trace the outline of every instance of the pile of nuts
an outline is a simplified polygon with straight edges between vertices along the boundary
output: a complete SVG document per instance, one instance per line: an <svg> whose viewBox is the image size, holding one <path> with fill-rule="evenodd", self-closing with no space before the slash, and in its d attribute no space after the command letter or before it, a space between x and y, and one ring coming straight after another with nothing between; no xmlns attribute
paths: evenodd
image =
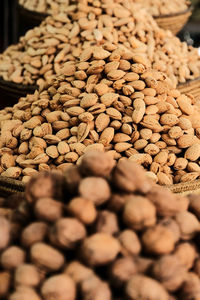
<svg viewBox="0 0 200 300"><path fill-rule="evenodd" d="M145 7L152 16L159 16L173 14L186 11L191 4L191 2L187 0L174 0L170 2L170 4L164 0L130 0L134 3L139 3ZM58 14L60 12L68 12L68 8L70 4L72 1L66 0L19 0L19 4L25 8L29 10L34 11L41 13L47 13L50 15L54 14ZM96 1L97 4L100 1ZM120 2L118 1L116 0L116 2Z"/></svg>
<svg viewBox="0 0 200 300"><path fill-rule="evenodd" d="M122 161L116 167L113 159L108 155L95 152L90 152L84 157L80 166L73 166L69 168L64 176L55 173L42 173L32 179L26 188L25 196L14 195L5 200L0 211L0 299L22 300L73 300L77 299L90 300L120 300L124 299L135 300L183 300L200 299L200 258L199 254L200 214L200 197L196 195L185 197L173 194L168 190L154 184L145 177L145 173L140 166L132 162Z"/></svg>
<svg viewBox="0 0 200 300"><path fill-rule="evenodd" d="M200 156L200 118L199 109L192 96L180 94L178 90L173 89L168 86L168 80L164 74L154 70L146 69L143 56L133 55L110 43L105 43L103 47L94 46L83 51L79 63L69 62L65 63L61 75L54 79L48 87L40 92L36 91L34 95L29 95L25 98L21 98L13 107L8 107L0 111L0 126L1 130L0 145L0 175L8 177L28 181L32 175L40 171L55 168L63 170L73 163L80 164L83 154L92 149L106 151L116 160L128 159L144 166L149 176L161 185L167 185L180 182L193 181L200 176L199 160Z"/></svg>
<svg viewBox="0 0 200 300"><path fill-rule="evenodd" d="M79 58L83 50L94 45L100 45L106 42L110 42L129 50L134 55L142 55L147 66L167 74L174 88L180 83L200 77L200 61L197 49L187 45L186 42L182 42L169 31L165 31L159 28L151 16L140 5L129 0L105 0L99 1L87 0L82 0L68 6L68 14L62 13L47 17L40 26L28 31L24 37L21 37L18 44L8 47L0 57L0 75L4 80L25 85L37 85L41 88L45 86L47 79L53 75L60 73L60 69L64 62L76 60Z"/></svg>
<svg viewBox="0 0 200 300"><path fill-rule="evenodd" d="M26 9L28 9L28 10L40 13L43 13L51 15L53 14L57 14L61 12L67 12L71 1L67 0L18 0L18 3Z"/></svg>
<svg viewBox="0 0 200 300"><path fill-rule="evenodd" d="M158 17L158 16L175 14L177 13L184 12L190 7L191 3L191 1L185 0L174 0L169 2L164 0L132 0L137 3L141 3L148 11L152 16L154 16Z"/></svg>

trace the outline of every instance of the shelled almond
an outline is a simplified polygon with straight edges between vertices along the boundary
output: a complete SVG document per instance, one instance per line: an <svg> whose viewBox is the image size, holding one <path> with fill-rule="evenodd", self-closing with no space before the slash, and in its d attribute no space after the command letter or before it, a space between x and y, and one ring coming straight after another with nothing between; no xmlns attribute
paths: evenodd
<svg viewBox="0 0 200 300"><path fill-rule="evenodd" d="M147 66L166 73L169 77L174 88L178 84L199 77L200 73L200 62L197 50L173 36L171 32L160 29L150 15L136 3L136 4L129 0L123 0L117 1L112 0L92 1L86 1L70 2L68 8L68 14L63 12L46 18L40 26L28 31L20 40L18 44L8 47L0 57L0 76L6 81L27 85L37 85L43 88L48 80L52 75L59 74L63 63L69 61L73 61L80 58L83 59L85 55L84 50L95 45L100 45L106 42L112 43L130 51L129 57L134 55L136 63L143 63ZM126 63L121 62L121 73L129 67ZM129 87L127 87L127 93L129 93Z"/></svg>
<svg viewBox="0 0 200 300"><path fill-rule="evenodd" d="M117 165L111 156L97 151L92 151L84 156L79 166L71 166L63 176L53 172L46 172L35 175L28 184L23 194L15 194L1 201L0 209L11 209L11 217L5 217L0 213L0 298L13 300L18 299L31 300L49 299L64 300L95 300L99 299L110 300L124 299L139 300L145 299L154 300L183 300L198 299L200 294L199 263L199 236L200 232L199 211L200 195L191 195L184 197L172 193L167 189L157 185L147 178L141 166L129 161L120 161ZM94 180L104 182L104 188L93 184ZM60 213L52 218L55 207L60 207ZM48 210L45 202L48 198Z"/></svg>
<svg viewBox="0 0 200 300"><path fill-rule="evenodd" d="M1 166L0 172L2 176L28 181L33 174L42 170L57 169L61 171L67 168L72 164L80 164L83 154L91 150L106 151L117 161L127 159L141 164L148 171L147 175L164 185L195 180L199 177L200 142L199 137L199 109L191 95L184 95L169 86L167 77L162 73L149 69L143 64L135 62L143 58L138 56L129 57L129 53L111 43L106 43L101 47L95 46L84 51L82 55L82 61L76 63L72 62L65 63L62 71L63 75L53 79L47 88L21 99L12 107L6 108L0 112L1 130L0 144ZM123 65L127 65L125 71Z"/></svg>

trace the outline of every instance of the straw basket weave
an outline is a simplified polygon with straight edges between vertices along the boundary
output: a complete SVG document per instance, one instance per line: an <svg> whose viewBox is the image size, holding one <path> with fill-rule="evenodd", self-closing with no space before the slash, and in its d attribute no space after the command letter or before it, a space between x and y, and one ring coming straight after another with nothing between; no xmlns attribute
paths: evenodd
<svg viewBox="0 0 200 300"><path fill-rule="evenodd" d="M37 86L35 85L24 85L17 83L12 82L10 81L6 81L1 78L0 79L0 92L14 98L19 99L19 97L23 97L27 95L28 94L32 94L37 88Z"/></svg>
<svg viewBox="0 0 200 300"><path fill-rule="evenodd" d="M25 8L19 4L18 5L18 9L21 16L23 16L23 18L30 22L35 23L33 24L38 25L49 15L45 13L41 13L36 11L32 11Z"/></svg>
<svg viewBox="0 0 200 300"><path fill-rule="evenodd" d="M186 11L168 15L156 16L154 18L159 26L160 27L166 30L171 30L172 32L172 33L176 35L184 26L187 22L192 13L192 11L193 7L191 5Z"/></svg>
<svg viewBox="0 0 200 300"><path fill-rule="evenodd" d="M6 197L12 194L17 193L23 193L25 190L25 183L21 182L22 181L12 179L10 178L4 177L0 175L0 197ZM189 194L194 193L200 194L200 180L195 180L195 181L183 183L175 184L167 186L165 187L168 189L172 191L173 193L178 194L185 195Z"/></svg>
<svg viewBox="0 0 200 300"><path fill-rule="evenodd" d="M178 90L182 93L188 93L192 94L198 101L200 98L200 77L197 78L193 80L188 80L186 83L180 84L177 86Z"/></svg>
<svg viewBox="0 0 200 300"><path fill-rule="evenodd" d="M196 180L194 181L183 183L176 184L168 186L166 187L169 189L174 193L183 195L187 195L192 193L199 194L200 194L200 180Z"/></svg>
<svg viewBox="0 0 200 300"><path fill-rule="evenodd" d="M25 184L22 182L21 181L8 178L1 176L0 177L0 197L6 197L12 194L17 193L23 193L25 189Z"/></svg>

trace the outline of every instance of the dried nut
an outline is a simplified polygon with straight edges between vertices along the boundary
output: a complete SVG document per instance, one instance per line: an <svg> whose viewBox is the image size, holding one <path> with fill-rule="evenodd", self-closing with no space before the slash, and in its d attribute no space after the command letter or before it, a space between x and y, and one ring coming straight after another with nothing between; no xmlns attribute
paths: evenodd
<svg viewBox="0 0 200 300"><path fill-rule="evenodd" d="M196 137L193 135L185 134L183 135L177 140L178 144L179 147L182 148L188 148L193 145L196 141Z"/></svg>
<svg viewBox="0 0 200 300"><path fill-rule="evenodd" d="M52 146L47 147L46 149L46 153L49 157L53 158L57 158L59 155L57 148L57 147L52 145Z"/></svg>
<svg viewBox="0 0 200 300"><path fill-rule="evenodd" d="M89 151L91 152L86 153L83 158L82 161L80 168L80 169L83 174L86 173L89 175L106 177L109 176L115 164L115 161L108 155L94 151Z"/></svg>
<svg viewBox="0 0 200 300"><path fill-rule="evenodd" d="M1 284L0 291L0 296L1 298L6 297L9 293L10 286L11 282L11 276L9 272L7 272L3 271L5 272L0 272L0 280Z"/></svg>
<svg viewBox="0 0 200 300"><path fill-rule="evenodd" d="M10 229L10 224L7 219L3 218L5 217L0 216L0 248L1 250L7 247L10 240L10 233L11 227Z"/></svg>
<svg viewBox="0 0 200 300"><path fill-rule="evenodd" d="M37 202L34 209L35 214L39 220L53 222L60 218L62 215L62 203L58 201L56 201L50 198L42 198L37 201Z"/></svg>
<svg viewBox="0 0 200 300"><path fill-rule="evenodd" d="M185 277L186 274L186 270L179 260L177 259L175 255L168 255L161 258L155 263L153 264L152 271L154 277L162 283L163 287L165 287L168 291L173 292L179 289L182 284L183 284Z"/></svg>
<svg viewBox="0 0 200 300"><path fill-rule="evenodd" d="M85 224L90 224L94 222L96 218L97 214L94 204L92 201L84 199L85 198L83 198L78 197L71 200L68 206L68 209L71 214Z"/></svg>
<svg viewBox="0 0 200 300"><path fill-rule="evenodd" d="M182 243L176 247L174 254L185 268L188 270L192 267L197 256L197 253L195 248L192 244L185 242L183 243Z"/></svg>
<svg viewBox="0 0 200 300"><path fill-rule="evenodd" d="M179 197L174 194L170 193L170 191L163 187L157 187L156 190L153 186L152 188L148 194L148 199L152 201L152 203L156 206L157 210L157 214L160 216L172 216L178 213L179 212L188 210L187 209L189 204L188 199L183 197ZM167 201L163 201L163 195Z"/></svg>
<svg viewBox="0 0 200 300"><path fill-rule="evenodd" d="M200 145L198 144L194 144L188 148L185 153L185 158L191 161L197 161L200 156Z"/></svg>
<svg viewBox="0 0 200 300"><path fill-rule="evenodd" d="M41 275L40 276L39 272L35 266L30 264L22 264L18 266L15 272L15 283L16 285L20 285L32 287L35 287L39 285L41 278L40 279Z"/></svg>
<svg viewBox="0 0 200 300"><path fill-rule="evenodd" d="M44 243L36 243L31 247L30 252L30 254L32 262L37 266L45 270L46 271L56 271L60 269L63 266L64 262L64 257L59 251L52 247Z"/></svg>
<svg viewBox="0 0 200 300"><path fill-rule="evenodd" d="M161 300L165 300L169 299L169 295L168 294L162 285L157 281L143 275L139 275L135 274L137 275L133 275L127 283L126 286L126 291L125 289L126 294L131 300L142 299L153 299L151 300L158 298Z"/></svg>
<svg viewBox="0 0 200 300"><path fill-rule="evenodd" d="M96 204L94 205L100 205L107 201L109 199L110 195L110 189L105 179L98 177L87 177L81 181L81 183L79 187L79 192L81 196L82 197L86 199L90 200Z"/></svg>
<svg viewBox="0 0 200 300"><path fill-rule="evenodd" d="M60 155L64 155L69 152L70 152L70 150L69 146L66 142L62 141L58 143L57 149Z"/></svg>
<svg viewBox="0 0 200 300"><path fill-rule="evenodd" d="M106 127L108 128L104 129L100 136L99 142L103 144L104 146L108 146L110 144L114 137L114 133L115 133L113 128L111 127Z"/></svg>
<svg viewBox="0 0 200 300"><path fill-rule="evenodd" d="M155 224L156 222L156 210L154 206L148 199L141 197L137 197L135 196L126 202L123 213L123 219L124 221L131 229L136 230L142 230Z"/></svg>
<svg viewBox="0 0 200 300"><path fill-rule="evenodd" d="M113 261L116 257L120 250L120 246L119 242L115 238L108 234L104 233L97 233L85 239L82 245L82 252L84 260L86 260L89 265L94 266L102 265L107 264Z"/></svg>
<svg viewBox="0 0 200 300"><path fill-rule="evenodd" d="M138 237L134 231L132 230L125 230L120 233L119 237L118 237L122 247L121 251L124 256L134 255L138 255L140 253L141 249L141 245Z"/></svg>
<svg viewBox="0 0 200 300"><path fill-rule="evenodd" d="M11 246L2 252L1 257L1 264L5 270L12 270L16 268L24 262L25 258L25 252L20 248L16 246Z"/></svg>
<svg viewBox="0 0 200 300"><path fill-rule="evenodd" d="M132 118L135 123L139 123L142 120L145 113L145 103L141 98L140 100L139 98L134 101L134 109L135 109L132 115Z"/></svg>
<svg viewBox="0 0 200 300"><path fill-rule="evenodd" d="M1 172L1 176L7 177L15 179L18 179L20 176L22 171L21 168L17 167L9 167L7 170L2 173Z"/></svg>
<svg viewBox="0 0 200 300"><path fill-rule="evenodd" d="M173 250L175 246L175 241L173 233L168 229L163 226L159 225L150 228L145 231L142 236L142 241L146 250L147 251L155 255L159 255L168 254L173 251Z"/></svg>
<svg viewBox="0 0 200 300"><path fill-rule="evenodd" d="M178 224L180 228L181 234L181 238L185 240L191 239L200 229L200 225L198 220L194 215L189 212L181 212L176 215L175 219Z"/></svg>
<svg viewBox="0 0 200 300"><path fill-rule="evenodd" d="M86 234L86 232L85 228L81 222L74 218L60 218L54 225L51 230L50 233L49 237L53 245L54 245L63 249L73 249L76 245L78 243L85 238Z"/></svg>
<svg viewBox="0 0 200 300"><path fill-rule="evenodd" d="M68 275L64 274L59 274L61 275L55 275L49 278L45 281L44 282L41 288L41 293L44 299L46 300L52 297L53 294L55 298L59 300L66 299L71 300L75 300L76 294L75 284L74 282Z"/></svg>
<svg viewBox="0 0 200 300"><path fill-rule="evenodd" d="M184 170L187 166L188 162L187 159L183 158L177 158L174 164L174 168L177 170Z"/></svg>
<svg viewBox="0 0 200 300"><path fill-rule="evenodd" d="M39 242L43 241L47 233L48 227L45 223L41 222L35 222L26 227L22 232L21 238L21 242L24 247L29 247L38 242Z"/></svg>
<svg viewBox="0 0 200 300"><path fill-rule="evenodd" d="M11 300L20 299L24 299L22 298L29 299L38 300L42 299L40 297L33 288L26 286L20 286L14 291L15 292L11 294L10 297Z"/></svg>

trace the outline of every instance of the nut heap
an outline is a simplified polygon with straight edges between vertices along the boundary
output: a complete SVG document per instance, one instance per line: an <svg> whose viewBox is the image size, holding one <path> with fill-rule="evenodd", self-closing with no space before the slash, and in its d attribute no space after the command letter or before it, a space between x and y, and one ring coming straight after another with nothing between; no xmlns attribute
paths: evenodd
<svg viewBox="0 0 200 300"><path fill-rule="evenodd" d="M127 158L142 165L149 171L148 175L161 184L168 184L191 181L199 177L200 173L199 159L200 155L200 130L199 126L200 118L198 107L194 105L194 100L191 96L181 95L179 91L169 88L164 74L153 70L146 69L143 63L143 57L138 55L134 56L111 43L107 43L102 47L95 47L84 50L78 63L68 62L64 65L61 76L54 79L48 88L22 99L15 105L0 111L1 130L0 145L1 164L0 175L27 181L31 175L39 171L53 168L64 169L72 163L80 163L82 154L92 149L106 151L117 160Z"/></svg>
<svg viewBox="0 0 200 300"><path fill-rule="evenodd" d="M197 49L180 42L178 38L174 37L170 31L165 31L159 28L151 16L145 10L140 8L140 4L135 4L131 1L127 0L122 0L118 1L110 0L95 1L91 0L79 0L77 4L72 4L68 6L68 14L62 13L54 16L48 17L42 22L40 26L28 31L24 37L21 37L18 44L8 47L4 53L0 55L0 76L6 81L11 81L15 83L27 85L37 85L42 88L49 77L55 74L59 74L62 64L67 61L75 60L79 58L83 50L97 44L102 44L107 41L119 46L130 50L132 54L137 55L139 54L143 56L143 60L147 66L166 73L170 79L174 88L178 84L200 77L200 61Z"/></svg>
<svg viewBox="0 0 200 300"><path fill-rule="evenodd" d="M32 179L26 188L25 197L20 200L15 194L4 202L14 210L9 219L1 215L0 220L0 298L12 300L38 300L42 299L69 300L81 299L86 300L156 300L183 300L200 299L200 259L198 250L200 229L200 196L182 197L154 184L145 178L145 173L140 166L132 162L121 161L116 167L113 159L108 155L95 152L91 152L85 155L80 166L74 166L70 167L64 177L55 173L42 173Z"/></svg>
<svg viewBox="0 0 200 300"><path fill-rule="evenodd" d="M137 3L141 3L148 11L152 16L158 16L174 14L181 12L183 12L187 10L191 4L191 2L187 0L175 0L168 2L164 0L132 0Z"/></svg>
<svg viewBox="0 0 200 300"><path fill-rule="evenodd" d="M61 12L66 12L68 11L68 7L70 3L70 1L68 0L37 0L18 0L19 4L25 8L26 9L40 13L46 13L50 15L53 14L57 14Z"/></svg>
<svg viewBox="0 0 200 300"><path fill-rule="evenodd" d="M190 7L191 2L187 0L175 0L170 2L170 3L163 0L132 0L132 2L137 3L141 3L148 11L152 16L156 16L174 14L174 13L183 12L188 9L189 5ZM45 0L41 1L37 0L19 0L19 4L23 6L25 8L29 10L38 12L42 13L55 14L60 12L64 12L68 11L69 1L70 0ZM100 1L96 1L97 4ZM120 1L115 1L118 2Z"/></svg>

